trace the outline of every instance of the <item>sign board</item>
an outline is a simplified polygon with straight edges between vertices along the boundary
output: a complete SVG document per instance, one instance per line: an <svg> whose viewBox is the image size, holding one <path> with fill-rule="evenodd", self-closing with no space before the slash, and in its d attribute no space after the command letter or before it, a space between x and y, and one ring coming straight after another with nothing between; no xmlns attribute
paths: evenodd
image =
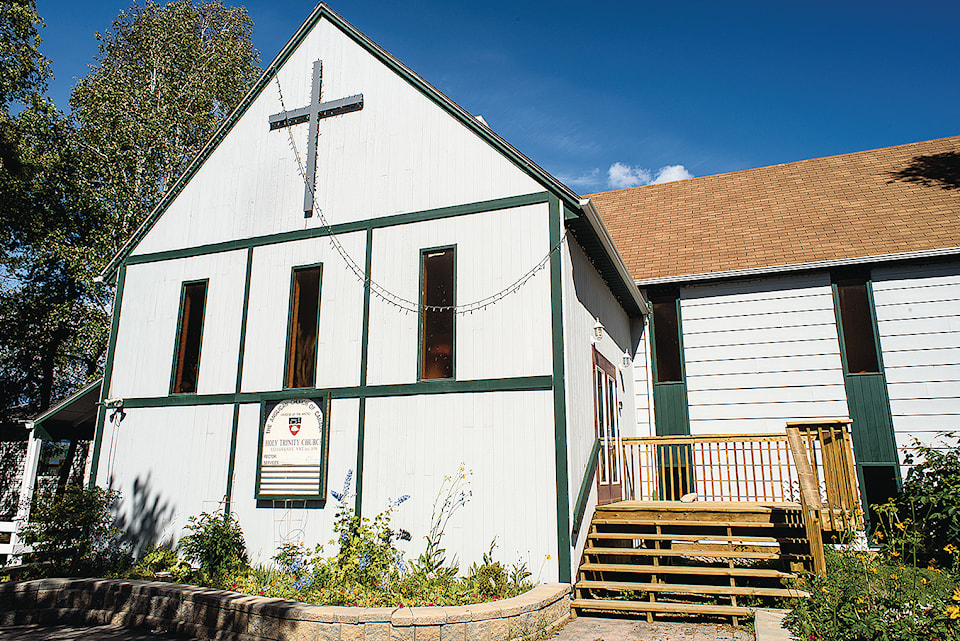
<svg viewBox="0 0 960 641"><path fill-rule="evenodd" d="M315 499L323 497L322 483L325 453L325 415L320 401L309 399L288 399L266 405L259 446L257 486L257 499Z"/></svg>

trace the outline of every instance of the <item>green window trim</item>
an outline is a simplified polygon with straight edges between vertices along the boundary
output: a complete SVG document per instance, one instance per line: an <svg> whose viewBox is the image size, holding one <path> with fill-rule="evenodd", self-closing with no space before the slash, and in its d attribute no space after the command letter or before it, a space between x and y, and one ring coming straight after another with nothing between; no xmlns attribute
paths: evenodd
<svg viewBox="0 0 960 641"><path fill-rule="evenodd" d="M456 332L457 319L455 309L452 313L452 333L450 349L450 376L444 377L424 377L423 367L424 363L425 336L424 325L424 308L425 260L428 254L449 251L453 252L453 265L452 294L451 306L456 306L457 294L457 244L440 246L420 249L419 274L418 322L418 349L417 382L427 382L456 380Z"/></svg>
<svg viewBox="0 0 960 641"><path fill-rule="evenodd" d="M316 383L320 336L320 315L322 296L322 276L323 266L322 262L298 265L291 268L291 273L289 290L288 319L286 337L282 389L307 389L316 387ZM298 272L305 271L311 269L318 269L317 300L317 306L315 319L316 327L316 333L313 357L313 368L311 380L305 385L293 386L290 373L291 357L291 351L293 344L295 325L295 298Z"/></svg>
<svg viewBox="0 0 960 641"><path fill-rule="evenodd" d="M205 324L206 305L209 288L209 279L196 279L182 282L177 320L177 330L174 347L169 389L169 395L191 394L195 395L199 386L199 376L203 339L203 332ZM184 318L188 288L203 284L203 302L199 315L200 324L197 349L195 390L189 391L181 391L177 389L183 382L183 369L181 361L181 350L184 342L188 338L184 336L185 328L189 334L188 319Z"/></svg>

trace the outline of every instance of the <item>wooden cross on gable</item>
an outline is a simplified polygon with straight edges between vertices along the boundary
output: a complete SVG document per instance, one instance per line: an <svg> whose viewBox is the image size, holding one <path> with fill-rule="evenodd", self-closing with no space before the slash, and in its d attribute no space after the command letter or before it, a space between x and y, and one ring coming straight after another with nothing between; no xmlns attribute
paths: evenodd
<svg viewBox="0 0 960 641"><path fill-rule="evenodd" d="M327 102L321 102L322 63L317 59L313 64L310 104L304 107L271 115L269 119L270 131L302 123L309 122L307 167L306 168L303 209L305 218L311 217L313 209L319 126L318 120L362 109L364 97L360 94Z"/></svg>

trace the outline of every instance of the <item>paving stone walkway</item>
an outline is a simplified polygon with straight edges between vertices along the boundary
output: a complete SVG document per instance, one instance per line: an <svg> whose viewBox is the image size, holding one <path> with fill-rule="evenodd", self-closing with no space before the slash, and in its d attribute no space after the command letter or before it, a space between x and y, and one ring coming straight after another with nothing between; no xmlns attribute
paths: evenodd
<svg viewBox="0 0 960 641"><path fill-rule="evenodd" d="M63 625L45 626L39 625L16 626L0 627L0 640L37 641L189 641L195 641L191 637L166 633L155 633L139 630L133 630L115 626L76 627Z"/></svg>
<svg viewBox="0 0 960 641"><path fill-rule="evenodd" d="M636 620L586 617L578 617L570 622L553 636L549 641L754 641L754 634L744 629L738 629L728 625L709 624L705 623L641 622Z"/></svg>

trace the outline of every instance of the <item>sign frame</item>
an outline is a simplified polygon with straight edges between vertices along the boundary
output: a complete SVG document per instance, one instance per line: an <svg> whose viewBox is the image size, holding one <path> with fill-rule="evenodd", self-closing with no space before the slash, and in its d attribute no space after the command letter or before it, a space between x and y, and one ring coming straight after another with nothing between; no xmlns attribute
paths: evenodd
<svg viewBox="0 0 960 641"><path fill-rule="evenodd" d="M304 390L304 395L300 397L292 397L285 395L262 400L260 404L261 410L259 420L254 499L258 501L282 501L291 500L315 502L319 502L318 507L324 507L326 500L328 468L330 431L330 394L317 394L312 390ZM279 404L291 401L309 401L315 403L321 410L323 415L320 427L321 436L320 451L320 465L319 481L315 493L307 494L267 494L261 492L262 463L266 422L270 414Z"/></svg>

